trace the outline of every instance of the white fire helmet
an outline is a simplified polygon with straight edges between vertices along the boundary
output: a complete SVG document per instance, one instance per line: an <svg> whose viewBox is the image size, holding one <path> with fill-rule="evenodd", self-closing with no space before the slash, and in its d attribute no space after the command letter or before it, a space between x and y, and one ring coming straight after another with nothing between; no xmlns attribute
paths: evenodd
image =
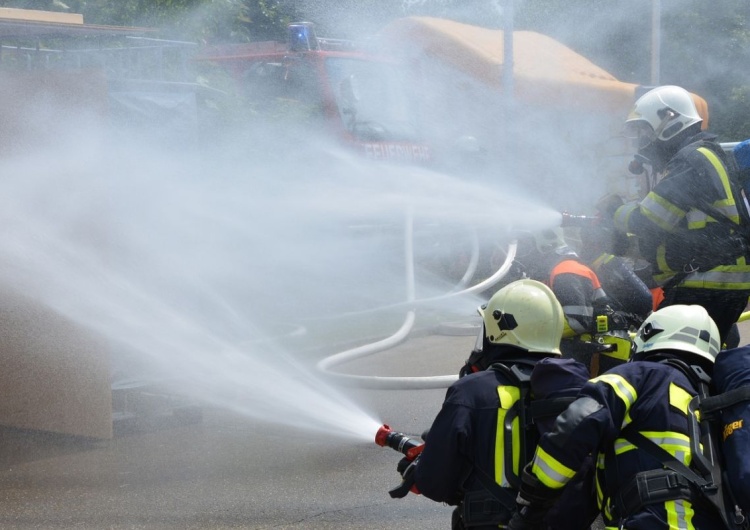
<svg viewBox="0 0 750 530"><path fill-rule="evenodd" d="M485 334L488 341L493 344L504 344L521 348L533 352L561 355L559 347L562 336L564 317L563 309L552 291L543 283L528 279L522 279L513 282L498 290L487 303L479 308L479 314L483 317Z"/></svg>
<svg viewBox="0 0 750 530"><path fill-rule="evenodd" d="M643 149L655 140L666 141L692 125L703 121L689 92L678 86L667 85L655 88L647 92L636 101L625 122L625 136L638 141L637 149Z"/></svg>
<svg viewBox="0 0 750 530"><path fill-rule="evenodd" d="M665 307L654 312L643 322L636 335L634 342L635 354L640 355L666 350L696 355L713 363L720 348L720 335L717 327L704 307L697 305L674 305Z"/></svg>

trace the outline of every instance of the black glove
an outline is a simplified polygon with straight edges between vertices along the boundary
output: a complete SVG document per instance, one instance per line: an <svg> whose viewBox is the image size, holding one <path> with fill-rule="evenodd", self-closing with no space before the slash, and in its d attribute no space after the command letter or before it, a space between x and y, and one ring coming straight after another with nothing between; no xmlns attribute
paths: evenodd
<svg viewBox="0 0 750 530"><path fill-rule="evenodd" d="M541 530L545 528L544 520L549 510L559 497L561 490L552 489L541 483L531 472L531 464L527 464L522 473L520 490L517 498L518 510L513 516L507 527L512 530Z"/></svg>
<svg viewBox="0 0 750 530"><path fill-rule="evenodd" d="M411 491L414 493L419 493L415 485L415 471L420 457L418 455L412 462L406 458L402 458L397 465L397 471L402 475L402 483L397 487L389 491L389 495L393 498L403 498Z"/></svg>
<svg viewBox="0 0 750 530"><path fill-rule="evenodd" d="M406 457L404 457L398 462L397 466L397 470L399 474L403 477L406 470L415 460L412 460Z"/></svg>

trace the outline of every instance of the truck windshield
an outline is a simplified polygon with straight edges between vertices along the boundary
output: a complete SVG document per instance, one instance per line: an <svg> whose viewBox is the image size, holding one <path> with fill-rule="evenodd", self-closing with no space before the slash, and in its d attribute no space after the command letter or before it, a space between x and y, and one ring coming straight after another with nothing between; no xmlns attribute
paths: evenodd
<svg viewBox="0 0 750 530"><path fill-rule="evenodd" d="M328 57L325 64L340 116L347 129L359 140L368 141L414 141L418 139L414 116L413 108L410 104L401 73L396 65L385 63L349 58Z"/></svg>

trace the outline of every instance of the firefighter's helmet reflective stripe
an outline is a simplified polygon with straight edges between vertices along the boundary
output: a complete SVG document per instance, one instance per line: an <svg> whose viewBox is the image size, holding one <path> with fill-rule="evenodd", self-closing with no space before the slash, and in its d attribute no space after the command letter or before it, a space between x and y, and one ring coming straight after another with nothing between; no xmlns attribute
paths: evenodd
<svg viewBox="0 0 750 530"><path fill-rule="evenodd" d="M647 92L636 101L626 120L625 135L639 140L638 148L641 149L647 146L650 140L667 141L693 124L703 122L694 101L689 92L678 86L667 85L655 88Z"/></svg>
<svg viewBox="0 0 750 530"><path fill-rule="evenodd" d="M717 326L703 307L696 305L673 305L660 309L653 313L643 322L636 335L634 342L636 356L666 350L699 356L713 362L719 350L720 344L720 337Z"/></svg>
<svg viewBox="0 0 750 530"><path fill-rule="evenodd" d="M564 315L561 305L550 288L537 280L523 279L511 283L496 292L487 303L479 308L479 313L483 318L486 337L490 343L514 346L533 352L539 352L560 355L559 345L562 336Z"/></svg>

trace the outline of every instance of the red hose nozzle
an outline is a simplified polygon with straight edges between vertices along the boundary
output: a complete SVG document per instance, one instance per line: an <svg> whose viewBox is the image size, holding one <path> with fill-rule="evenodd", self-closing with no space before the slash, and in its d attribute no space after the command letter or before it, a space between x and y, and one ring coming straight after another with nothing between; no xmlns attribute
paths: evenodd
<svg viewBox="0 0 750 530"><path fill-rule="evenodd" d="M382 447L389 447L404 454L408 459L413 460L422 450L424 443L415 440L402 433L393 431L389 426L385 424L377 430L375 438L375 443Z"/></svg>
<svg viewBox="0 0 750 530"><path fill-rule="evenodd" d="M393 432L391 428L386 424L385 424L379 428L376 434L375 439L375 443L384 448L387 444L387 439L389 434Z"/></svg>

